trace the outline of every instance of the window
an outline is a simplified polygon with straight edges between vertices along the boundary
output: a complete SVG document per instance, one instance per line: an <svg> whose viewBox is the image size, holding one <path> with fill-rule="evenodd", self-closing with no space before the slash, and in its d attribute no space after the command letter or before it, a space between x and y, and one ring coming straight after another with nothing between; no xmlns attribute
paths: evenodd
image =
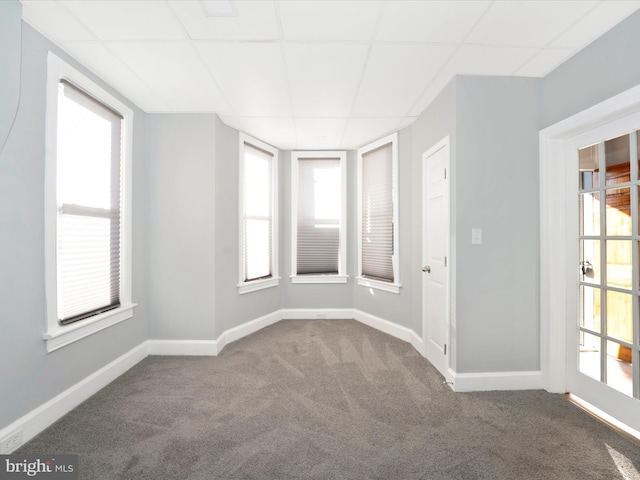
<svg viewBox="0 0 640 480"><path fill-rule="evenodd" d="M239 293L245 293L278 285L277 234L277 150L245 135L240 134L240 256L240 274Z"/></svg>
<svg viewBox="0 0 640 480"><path fill-rule="evenodd" d="M397 132L358 150L358 261L358 285L399 293L398 255L398 200L397 177Z"/></svg>
<svg viewBox="0 0 640 480"><path fill-rule="evenodd" d="M346 152L327 151L325 152L292 152L292 283L347 283L346 268Z"/></svg>
<svg viewBox="0 0 640 480"><path fill-rule="evenodd" d="M132 111L70 66L50 53L48 60L47 103L46 206L45 249L47 301L47 331L44 336L49 352L132 316L130 285L130 212L129 191Z"/></svg>

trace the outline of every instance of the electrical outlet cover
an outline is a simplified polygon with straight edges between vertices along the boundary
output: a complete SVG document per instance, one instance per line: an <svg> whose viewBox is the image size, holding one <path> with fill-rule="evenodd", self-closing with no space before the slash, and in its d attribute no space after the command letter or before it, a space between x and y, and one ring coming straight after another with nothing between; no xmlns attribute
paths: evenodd
<svg viewBox="0 0 640 480"><path fill-rule="evenodd" d="M2 454L8 454L14 451L22 445L23 439L23 434L22 430L18 430L3 438L0 444L0 449Z"/></svg>

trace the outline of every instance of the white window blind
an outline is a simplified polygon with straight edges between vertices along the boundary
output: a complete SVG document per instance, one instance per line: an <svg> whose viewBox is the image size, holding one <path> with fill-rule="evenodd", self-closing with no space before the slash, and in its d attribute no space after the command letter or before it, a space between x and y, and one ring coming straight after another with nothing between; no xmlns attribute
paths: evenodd
<svg viewBox="0 0 640 480"><path fill-rule="evenodd" d="M273 160L273 155L250 144L244 142L243 169L243 196L244 282L269 278L273 276L273 247L272 242L273 234L272 176Z"/></svg>
<svg viewBox="0 0 640 480"><path fill-rule="evenodd" d="M58 92L57 143L56 158L56 193L58 210L57 225L57 320L62 324L68 324L120 306L121 182L122 116L66 81L60 80Z"/></svg>
<svg viewBox="0 0 640 480"><path fill-rule="evenodd" d="M361 225L361 273L362 277L389 282L394 282L393 258L394 254L394 223L392 142L362 154L362 191L361 206L362 210Z"/></svg>
<svg viewBox="0 0 640 480"><path fill-rule="evenodd" d="M322 274L338 274L340 262L340 230L342 203L341 186L341 171L340 158L298 158L298 193L297 226L296 238L297 242L296 275Z"/></svg>

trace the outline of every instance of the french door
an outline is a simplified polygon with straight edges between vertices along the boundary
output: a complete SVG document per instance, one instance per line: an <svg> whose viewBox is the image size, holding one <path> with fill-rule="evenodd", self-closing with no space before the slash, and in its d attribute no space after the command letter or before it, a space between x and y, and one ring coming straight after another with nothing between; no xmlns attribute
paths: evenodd
<svg viewBox="0 0 640 480"><path fill-rule="evenodd" d="M577 235L569 235L569 242L575 242L568 250L575 263L568 262L568 276L576 279L568 293L576 309L568 308L567 351L567 390L615 417L620 409L634 409L640 415L639 402L632 400L640 398L639 338L640 300L640 224L639 220L640 180L638 156L640 136L636 130L600 139L597 129L572 141L574 176L568 183L573 190L575 208L568 211L576 215L570 220Z"/></svg>
<svg viewBox="0 0 640 480"><path fill-rule="evenodd" d="M570 392L640 433L640 318L640 173L639 168L640 84L547 127L540 132L540 282L541 367L545 390L559 393Z"/></svg>

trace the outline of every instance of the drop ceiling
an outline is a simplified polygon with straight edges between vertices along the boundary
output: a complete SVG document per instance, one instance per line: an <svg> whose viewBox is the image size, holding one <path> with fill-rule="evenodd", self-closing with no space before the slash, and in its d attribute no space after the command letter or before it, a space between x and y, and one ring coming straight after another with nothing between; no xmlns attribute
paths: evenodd
<svg viewBox="0 0 640 480"><path fill-rule="evenodd" d="M456 74L495 75L542 77L639 8L640 1L479 1L372 1L168 0L22 0L23 19L147 112L216 112L225 123L282 149L353 149L412 123ZM207 7L222 8L220 16L211 16Z"/></svg>

